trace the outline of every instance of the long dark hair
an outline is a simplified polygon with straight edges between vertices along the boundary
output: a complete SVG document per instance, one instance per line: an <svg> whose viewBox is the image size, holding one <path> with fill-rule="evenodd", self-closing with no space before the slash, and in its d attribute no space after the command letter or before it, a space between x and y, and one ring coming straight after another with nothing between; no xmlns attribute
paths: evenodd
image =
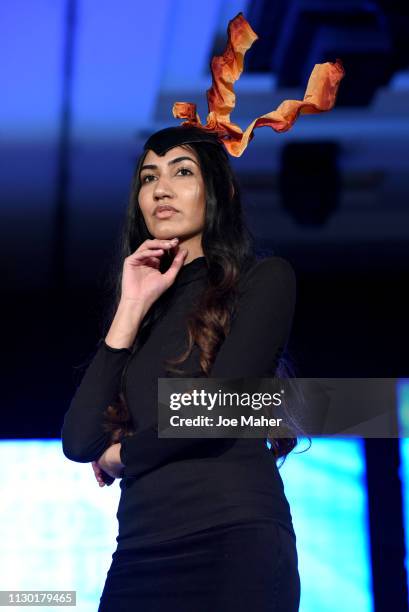
<svg viewBox="0 0 409 612"><path fill-rule="evenodd" d="M229 332L231 319L237 305L239 279L257 259L254 239L244 221L238 180L230 165L227 154L222 145L205 142L194 142L183 147L194 150L198 157L205 186L206 202L205 224L202 236L202 248L208 267L208 282L195 308L187 318L188 346L184 353L166 361L167 372L185 373L183 369L178 368L189 356L195 343L199 348L200 370L208 376L221 344ZM124 259L133 252L147 239L153 238L147 228L138 200L141 185L140 171L147 152L140 156L133 176L130 197L120 245L118 261L113 274L115 296L108 311L105 323L104 336L107 332L121 297L122 268ZM111 431L113 442L133 433L132 418L126 404L124 396L121 392L116 402L105 411L105 431ZM282 438L267 438L275 458L285 458L298 443L297 437ZM150 309L142 322L138 332L137 341L148 337L150 328L165 302L160 297ZM289 359L282 355L276 372L276 376L287 376ZM160 268L163 273L171 263L170 256L162 256Z"/></svg>

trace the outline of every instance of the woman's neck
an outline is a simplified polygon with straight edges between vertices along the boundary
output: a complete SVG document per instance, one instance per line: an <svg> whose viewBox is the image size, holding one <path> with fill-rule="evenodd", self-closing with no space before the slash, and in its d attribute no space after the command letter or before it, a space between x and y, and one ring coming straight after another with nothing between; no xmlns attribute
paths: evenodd
<svg viewBox="0 0 409 612"><path fill-rule="evenodd" d="M203 257L204 255L201 245L196 236L190 240L189 238L185 240L181 239L178 244L179 248L187 249L188 251L183 265L186 265L194 260L199 257Z"/></svg>

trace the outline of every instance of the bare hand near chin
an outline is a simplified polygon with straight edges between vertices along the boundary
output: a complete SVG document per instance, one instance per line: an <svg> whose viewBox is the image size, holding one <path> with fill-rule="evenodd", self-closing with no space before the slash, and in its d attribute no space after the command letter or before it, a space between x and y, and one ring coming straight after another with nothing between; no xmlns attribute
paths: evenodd
<svg viewBox="0 0 409 612"><path fill-rule="evenodd" d="M183 265L187 253L187 249L180 249L178 245L178 239L171 240L153 239L148 239L141 244L136 251L127 257L124 262L122 281L122 288L121 301L131 300L141 303L147 309L173 284L179 271ZM164 255L165 250L175 248L176 254L169 269L164 273L159 270L160 258Z"/></svg>

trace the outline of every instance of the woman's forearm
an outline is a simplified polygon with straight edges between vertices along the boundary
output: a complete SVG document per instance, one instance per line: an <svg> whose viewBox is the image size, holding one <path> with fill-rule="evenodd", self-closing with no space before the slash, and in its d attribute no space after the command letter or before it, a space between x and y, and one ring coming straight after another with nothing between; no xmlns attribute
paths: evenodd
<svg viewBox="0 0 409 612"><path fill-rule="evenodd" d="M142 320L146 313L146 308L142 303L129 300L120 302L108 333L105 339L106 344L113 348L130 348L133 344Z"/></svg>

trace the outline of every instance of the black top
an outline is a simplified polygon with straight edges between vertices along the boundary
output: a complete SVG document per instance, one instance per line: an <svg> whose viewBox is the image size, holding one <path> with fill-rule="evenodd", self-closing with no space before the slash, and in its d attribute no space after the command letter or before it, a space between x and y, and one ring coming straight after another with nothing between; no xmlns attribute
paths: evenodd
<svg viewBox="0 0 409 612"><path fill-rule="evenodd" d="M90 462L98 459L110 444L110 435L102 430L102 414L117 396L124 367L124 392L136 431L134 435L122 439L121 460L125 466L124 475L120 482L121 494L117 516L119 522L118 549L133 548L195 532L214 525L230 524L243 521L274 520L293 533L292 520L282 481L272 452L264 439L232 438L157 438L157 378L168 377L163 363L166 358L179 356L187 346L186 317L207 282L207 263L203 256L183 266L174 283L161 297L164 307L147 334L139 333L134 349L113 349L102 340L74 396L64 419L62 431L63 452L71 461ZM291 326L295 304L296 284L293 269L287 261L277 256L253 263L241 277L239 302L228 335L220 347L209 376L213 378L272 377L276 370L279 358L286 345ZM199 372L199 349L195 345L189 359L180 366L185 370Z"/></svg>

